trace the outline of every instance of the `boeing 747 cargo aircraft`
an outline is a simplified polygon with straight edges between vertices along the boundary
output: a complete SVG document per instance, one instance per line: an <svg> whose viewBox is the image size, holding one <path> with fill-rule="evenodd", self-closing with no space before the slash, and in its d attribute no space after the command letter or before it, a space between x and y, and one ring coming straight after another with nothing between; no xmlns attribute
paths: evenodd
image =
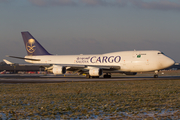
<svg viewBox="0 0 180 120"><path fill-rule="evenodd" d="M21 57L9 56L10 57L24 59L26 62L40 64L52 64L52 66L46 69L56 75L59 74L64 74L68 71L73 72L77 72L80 74L86 74L86 78L99 78L102 74L104 78L111 78L111 73L123 73L127 75L136 75L137 72L142 72L153 71L155 72L154 77L158 77L158 71L162 69L164 69L173 65L174 61L170 58L166 56L163 52L155 50L141 51L123 51L107 53L103 54L81 55L55 55L51 54L46 50L44 48L29 32L22 32L22 36L24 41L25 47L28 55L24 57L25 58Z"/></svg>

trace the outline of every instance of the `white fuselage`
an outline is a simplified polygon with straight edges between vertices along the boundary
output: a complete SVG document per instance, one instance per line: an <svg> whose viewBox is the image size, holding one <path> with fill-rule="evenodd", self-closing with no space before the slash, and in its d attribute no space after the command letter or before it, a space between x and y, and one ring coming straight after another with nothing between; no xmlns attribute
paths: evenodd
<svg viewBox="0 0 180 120"><path fill-rule="evenodd" d="M168 67L174 64L174 61L159 51L124 51L120 52L116 52L103 54L87 55L52 55L32 56L25 56L25 58L38 59L40 59L40 61L34 61L26 60L26 62L34 63L51 64L55 64L78 65L97 66L118 66L121 68L117 71L132 72L136 72L153 71L163 69Z"/></svg>

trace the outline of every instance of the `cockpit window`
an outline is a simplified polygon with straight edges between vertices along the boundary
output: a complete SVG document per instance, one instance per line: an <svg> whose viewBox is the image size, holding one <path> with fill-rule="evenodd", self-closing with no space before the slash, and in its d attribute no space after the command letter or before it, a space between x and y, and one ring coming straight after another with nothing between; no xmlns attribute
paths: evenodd
<svg viewBox="0 0 180 120"><path fill-rule="evenodd" d="M163 52L159 52L158 54L165 54Z"/></svg>

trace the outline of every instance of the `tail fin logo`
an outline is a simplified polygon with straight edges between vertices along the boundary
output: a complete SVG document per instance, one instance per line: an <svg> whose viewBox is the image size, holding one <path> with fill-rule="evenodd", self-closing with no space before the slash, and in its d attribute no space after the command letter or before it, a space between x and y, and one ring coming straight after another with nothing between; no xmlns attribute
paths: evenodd
<svg viewBox="0 0 180 120"><path fill-rule="evenodd" d="M35 40L33 39L29 39L27 43L26 44L26 50L30 53L34 53L36 49L36 46L33 44L35 44Z"/></svg>

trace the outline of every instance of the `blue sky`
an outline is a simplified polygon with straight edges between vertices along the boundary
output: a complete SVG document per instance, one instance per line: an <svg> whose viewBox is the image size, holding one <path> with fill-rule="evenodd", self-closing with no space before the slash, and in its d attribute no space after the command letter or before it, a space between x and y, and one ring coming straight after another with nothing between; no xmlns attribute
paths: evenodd
<svg viewBox="0 0 180 120"><path fill-rule="evenodd" d="M24 56L26 55L26 53L23 41L22 42L21 31L29 31L51 54L89 54L113 52L118 51L135 50L158 50L162 51L167 55L174 59L175 61L180 62L180 22L180 0L0 0L0 51L0 62L4 58L13 62L23 62L22 60L18 60L4 57L7 55Z"/></svg>

